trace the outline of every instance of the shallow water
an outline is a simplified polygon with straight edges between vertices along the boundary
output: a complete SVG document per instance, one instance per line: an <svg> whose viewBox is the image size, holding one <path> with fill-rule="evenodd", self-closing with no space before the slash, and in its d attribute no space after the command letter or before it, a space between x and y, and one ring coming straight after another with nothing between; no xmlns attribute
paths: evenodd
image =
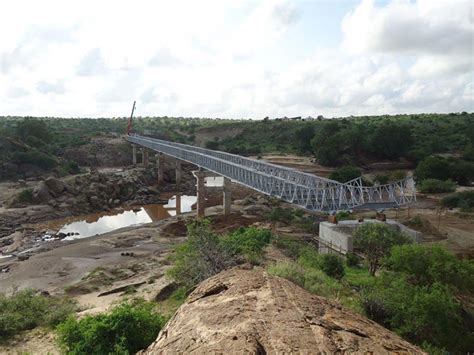
<svg viewBox="0 0 474 355"><path fill-rule="evenodd" d="M88 237L113 231L120 228L152 222L160 220L176 215L176 195L169 197L167 204L155 204L140 206L129 207L129 208L80 216L75 216L49 222L43 226L45 229L60 233L74 233L75 235L66 237L64 240L70 240ZM196 202L196 196L181 195L181 213L191 211L191 205Z"/></svg>

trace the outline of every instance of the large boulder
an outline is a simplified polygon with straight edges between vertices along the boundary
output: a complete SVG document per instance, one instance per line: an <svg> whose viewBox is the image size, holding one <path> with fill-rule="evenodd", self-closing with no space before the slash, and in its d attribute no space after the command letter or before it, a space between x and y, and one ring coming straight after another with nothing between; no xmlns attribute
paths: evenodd
<svg viewBox="0 0 474 355"><path fill-rule="evenodd" d="M64 182L56 178L52 177L48 177L45 181L46 186L48 187L53 194L57 196L61 194L61 193L65 191L66 187Z"/></svg>
<svg viewBox="0 0 474 355"><path fill-rule="evenodd" d="M280 354L297 353L301 354L320 353L324 354L345 353L359 353L388 354L399 353L422 354L421 350L378 324L331 301L311 294L287 280L270 275L262 269L249 269L235 268L223 272L201 283L180 308L160 333L156 341L142 353L149 354L205 353L225 353Z"/></svg>
<svg viewBox="0 0 474 355"><path fill-rule="evenodd" d="M33 189L33 202L38 203L44 204L51 200L52 198L50 191L48 187L43 180Z"/></svg>

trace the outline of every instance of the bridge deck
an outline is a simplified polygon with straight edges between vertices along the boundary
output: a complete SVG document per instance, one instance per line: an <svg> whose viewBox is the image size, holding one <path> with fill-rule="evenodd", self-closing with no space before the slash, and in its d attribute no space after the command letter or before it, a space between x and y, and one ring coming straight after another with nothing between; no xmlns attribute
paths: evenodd
<svg viewBox="0 0 474 355"><path fill-rule="evenodd" d="M231 179L235 182L244 185L267 195L275 197L312 211L333 211L376 206L380 208L386 208L399 206L415 201L415 184L411 177L389 184L376 186L363 186L361 178L355 179L346 183L342 183L296 170L228 153L136 135L128 135L127 140L132 143L196 165L201 168L208 170Z"/></svg>

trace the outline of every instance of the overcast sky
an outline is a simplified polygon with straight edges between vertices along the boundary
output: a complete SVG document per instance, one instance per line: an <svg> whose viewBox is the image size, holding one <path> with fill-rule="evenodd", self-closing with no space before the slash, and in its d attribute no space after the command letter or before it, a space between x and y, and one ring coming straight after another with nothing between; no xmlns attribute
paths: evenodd
<svg viewBox="0 0 474 355"><path fill-rule="evenodd" d="M334 116L426 112L474 111L474 61L473 57L474 25L473 2L453 0L385 1L272 1L175 1L83 1L16 0L2 3L0 15L0 115L22 115L78 117L125 116L129 114L133 100L137 100L137 115L239 118L256 118L284 116Z"/></svg>

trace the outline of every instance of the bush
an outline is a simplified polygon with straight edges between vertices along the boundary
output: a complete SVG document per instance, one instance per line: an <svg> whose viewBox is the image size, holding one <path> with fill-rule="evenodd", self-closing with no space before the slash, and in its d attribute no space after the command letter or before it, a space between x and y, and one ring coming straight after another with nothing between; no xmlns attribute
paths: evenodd
<svg viewBox="0 0 474 355"><path fill-rule="evenodd" d="M31 188L26 188L28 189L23 189L18 195L18 201L21 202L28 203L32 202L33 198L33 189Z"/></svg>
<svg viewBox="0 0 474 355"><path fill-rule="evenodd" d="M269 230L261 230L253 227L247 228L242 228L226 236L220 236L211 230L209 225L210 221L205 219L189 224L187 234L188 240L177 248L175 253L172 257L173 267L169 269L168 274L188 290L191 289L200 282L228 268L236 265L244 261L248 261L254 263L258 263L263 251L264 246L270 242L271 234Z"/></svg>
<svg viewBox="0 0 474 355"><path fill-rule="evenodd" d="M474 207L474 191L462 191L446 197L442 199L441 203L443 207L454 208L461 208L461 210L467 212L471 211Z"/></svg>
<svg viewBox="0 0 474 355"><path fill-rule="evenodd" d="M343 289L343 286L339 282L334 280L318 269L310 268L306 268L294 262L281 262L269 267L269 272L274 275L287 279L310 292L328 298L337 298Z"/></svg>
<svg viewBox="0 0 474 355"><path fill-rule="evenodd" d="M383 258L389 255L391 248L395 245L399 245L409 243L410 239L406 236L397 232L390 228L386 224L378 223L365 223L356 230L354 241L354 247L362 252L366 257L369 267L369 271L373 276L380 267Z"/></svg>
<svg viewBox="0 0 474 355"><path fill-rule="evenodd" d="M252 227L244 228L242 227L237 230L222 238L222 244L226 250L230 252L233 255L243 255L249 262L256 262L262 255L264 247L269 244L271 237L271 232L268 230Z"/></svg>
<svg viewBox="0 0 474 355"><path fill-rule="evenodd" d="M278 221L282 222L289 225L294 218L293 210L291 209L284 209L279 207L275 207L267 214L266 218L273 222L277 222Z"/></svg>
<svg viewBox="0 0 474 355"><path fill-rule="evenodd" d="M394 331L406 339L416 344L428 343L440 348L445 348L451 351L466 352L473 340L472 334L465 328L461 316L461 307L447 287L439 283L435 283L431 286L413 286L403 275L383 273L376 281L373 287L362 292L362 302L367 316Z"/></svg>
<svg viewBox="0 0 474 355"><path fill-rule="evenodd" d="M454 255L442 247L436 245L431 247L413 244L393 247L391 253L386 262L387 267L393 271L402 272L409 276L410 280L416 284L422 286L431 286L436 282L452 286L461 291L470 291L474 290L474 262L467 259L459 259Z"/></svg>
<svg viewBox="0 0 474 355"><path fill-rule="evenodd" d="M321 270L325 272L329 276L338 280L342 279L345 273L342 258L334 254L325 254L321 256L321 261L320 266Z"/></svg>
<svg viewBox="0 0 474 355"><path fill-rule="evenodd" d="M351 166L345 166L335 170L329 175L329 179L336 180L336 181L344 183L359 177L362 175L361 170L355 167Z"/></svg>
<svg viewBox="0 0 474 355"><path fill-rule="evenodd" d="M235 256L220 243L220 239L218 235L209 228L209 220L205 219L190 223L187 227L187 241L179 246L172 257L173 267L169 269L168 274L180 284L184 286L188 289L192 288L200 282L226 269L239 263L239 259Z"/></svg>
<svg viewBox="0 0 474 355"><path fill-rule="evenodd" d="M43 169L48 170L53 169L56 165L56 160L50 156L41 152L37 151L32 151L30 152L13 152L11 160L16 163L25 164L30 164L35 165Z"/></svg>
<svg viewBox="0 0 474 355"><path fill-rule="evenodd" d="M427 179L435 179L444 181L449 179L451 174L451 167L448 159L442 157L436 156L430 156L419 163L415 171L414 175L417 181L421 181Z"/></svg>
<svg viewBox="0 0 474 355"><path fill-rule="evenodd" d="M156 312L154 304L143 300L134 300L133 302L120 304L109 313L105 313L96 315L89 315L78 320L73 317L68 318L66 321L58 326L58 341L64 351L70 354L124 354L135 353L140 350L147 348L156 338L159 332L165 324L166 320L163 316Z"/></svg>
<svg viewBox="0 0 474 355"><path fill-rule="evenodd" d="M205 146L205 148L213 150L215 150L219 149L219 142L215 140L213 141L206 141Z"/></svg>
<svg viewBox="0 0 474 355"><path fill-rule="evenodd" d="M349 211L338 211L336 215L338 221L349 220L353 220L355 218L353 214Z"/></svg>
<svg viewBox="0 0 474 355"><path fill-rule="evenodd" d="M422 182L417 185L417 190L423 193L441 193L454 192L456 189L456 184L453 182L449 180L445 181L443 181L436 179L426 179L421 181Z"/></svg>
<svg viewBox="0 0 474 355"><path fill-rule="evenodd" d="M359 266L360 262L361 262L361 258L357 255L353 253L347 253L346 256L346 262L347 266L351 267L355 267Z"/></svg>
<svg viewBox="0 0 474 355"><path fill-rule="evenodd" d="M377 174L379 175L375 175L373 179L374 183L376 180L379 184L383 185L388 183L389 181L389 176L385 175L383 175Z"/></svg>
<svg viewBox="0 0 474 355"><path fill-rule="evenodd" d="M35 291L30 289L17 292L10 297L0 294L0 339L4 339L18 333L23 330L29 330L39 326L54 326L66 319L71 314L76 310L76 306L73 301L65 298L52 297L39 294Z"/></svg>

